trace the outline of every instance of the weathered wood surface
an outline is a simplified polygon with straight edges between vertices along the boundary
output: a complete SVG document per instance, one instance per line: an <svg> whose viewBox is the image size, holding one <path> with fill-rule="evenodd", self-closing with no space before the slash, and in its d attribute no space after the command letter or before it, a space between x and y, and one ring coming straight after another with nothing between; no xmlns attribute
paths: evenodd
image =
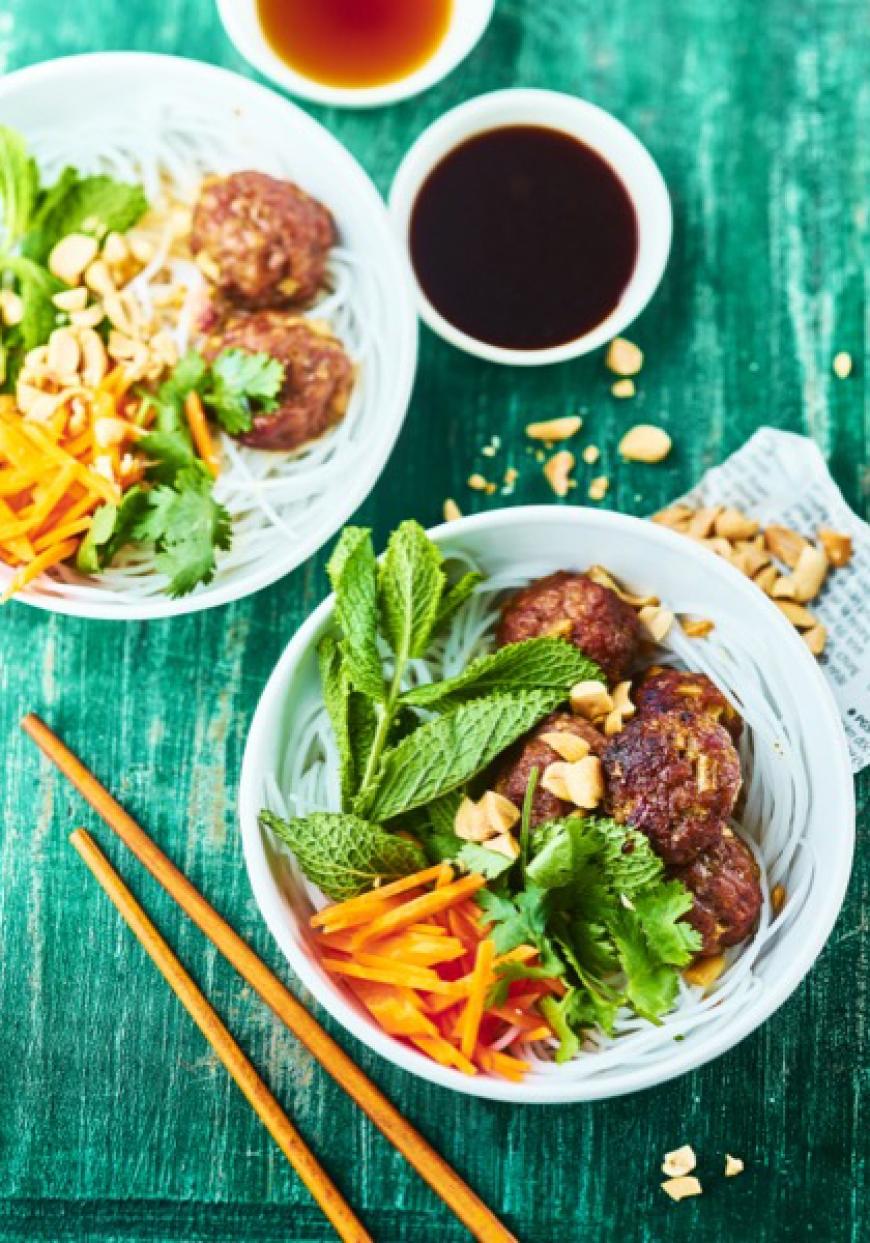
<svg viewBox="0 0 870 1243"><path fill-rule="evenodd" d="M386 112L316 111L386 189L404 148L443 109L483 90L522 83L565 89L592 99L628 121L659 159L674 196L677 240L662 291L633 333L649 357L633 404L613 401L599 356L544 371L511 371L471 361L424 334L418 385L399 448L360 518L384 533L402 516L437 521L444 496L455 495L467 511L496 504L464 487L469 471L516 465L522 472L513 502L550 499L520 431L529 418L583 411L612 483L606 505L647 513L736 446L761 422L812 433L853 506L866 507L867 424L864 399L866 221L870 116L868 14L864 0L611 0L500 0L493 26L475 56L435 90ZM260 921L243 874L234 794L246 730L264 680L285 642L324 592L322 555L277 586L237 606L167 624L85 624L12 605L0 616L0 734L4 771L0 849L0 1237L4 1240L172 1241L325 1240L330 1232L226 1076L65 841L69 828L94 818L40 762L16 725L23 711L36 708L87 758L211 899L279 970L282 963ZM712 1066L641 1096L590 1106L525 1110L454 1097L390 1068L342 1035L350 1050L525 1240L860 1240L870 1233L868 1014L870 872L865 775L856 868L843 915L811 978L765 1028ZM448 1213L135 866L100 832L99 836L380 1241L464 1238ZM209 1L1 0L0 70L97 48L135 48L180 53L247 71L225 40ZM704 1199L672 1206L657 1187L661 1152L689 1140L701 1154L702 1174L719 1172L726 1150L746 1158L747 1174L730 1182L711 1176ZM619 465L614 452L621 431L642 415L665 423L677 449L663 468ZM860 360L854 378L836 382L829 361L839 348ZM478 453L494 432L505 444L495 464Z"/></svg>

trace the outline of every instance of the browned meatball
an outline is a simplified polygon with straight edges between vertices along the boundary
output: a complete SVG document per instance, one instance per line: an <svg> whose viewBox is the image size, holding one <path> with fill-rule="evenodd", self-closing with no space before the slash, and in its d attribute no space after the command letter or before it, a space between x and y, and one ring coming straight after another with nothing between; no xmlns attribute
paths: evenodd
<svg viewBox="0 0 870 1243"><path fill-rule="evenodd" d="M539 770L539 779L532 802L531 823L535 825L576 812L576 808L543 788L539 780L548 765L563 758L541 736L548 733L568 732L588 742L591 755L601 755L607 744L606 738L589 722L565 712L555 712L549 716L531 733L512 747L498 768L493 788L521 809L523 805L531 771L535 767Z"/></svg>
<svg viewBox="0 0 870 1243"><path fill-rule="evenodd" d="M703 941L699 956L711 956L744 940L754 929L761 909L762 895L757 864L749 848L727 828L716 844L696 857L689 865L673 870L672 875L686 885L694 896L694 906L686 917L702 936Z"/></svg>
<svg viewBox="0 0 870 1243"><path fill-rule="evenodd" d="M328 210L293 183L250 170L205 181L193 215L190 246L202 270L227 300L252 308L299 305L311 300L323 283L327 255L336 238L334 222Z"/></svg>
<svg viewBox="0 0 870 1243"><path fill-rule="evenodd" d="M559 571L532 583L512 597L503 608L498 634L498 645L505 645L533 637L555 635L567 638L600 666L609 680L616 682L625 678L635 658L641 638L641 628L634 609L619 598L613 590L595 582L582 573Z"/></svg>
<svg viewBox="0 0 870 1243"><path fill-rule="evenodd" d="M646 714L661 712L679 711L706 716L717 721L726 728L734 741L738 742L742 729L742 720L737 712L716 685L705 674L670 668L654 667L646 671L633 693L632 698L638 710Z"/></svg>
<svg viewBox="0 0 870 1243"><path fill-rule="evenodd" d="M238 438L251 447L275 450L292 450L318 437L344 416L352 383L352 365L341 344L324 326L283 311L265 310L233 315L207 338L203 352L211 360L224 349L237 348L251 353L264 352L285 365L285 380L275 410L255 415L251 430Z"/></svg>
<svg viewBox="0 0 870 1243"><path fill-rule="evenodd" d="M657 853L669 864L683 865L717 842L733 808L741 786L740 760L726 729L708 718L684 713L637 716L609 742L603 757L607 809L618 822L628 823L646 834Z"/></svg>

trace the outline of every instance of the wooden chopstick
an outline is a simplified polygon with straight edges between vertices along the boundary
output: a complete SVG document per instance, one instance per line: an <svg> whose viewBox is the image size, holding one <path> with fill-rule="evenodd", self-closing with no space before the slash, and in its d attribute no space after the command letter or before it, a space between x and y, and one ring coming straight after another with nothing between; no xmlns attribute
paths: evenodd
<svg viewBox="0 0 870 1243"><path fill-rule="evenodd" d="M225 920L217 912L89 770L37 715L29 713L21 722L23 729L66 777L252 987L393 1144L480 1243L517 1243L516 1239L443 1158L404 1117Z"/></svg>
<svg viewBox="0 0 870 1243"><path fill-rule="evenodd" d="M371 1237L286 1115L232 1035L136 899L90 835L83 829L77 829L69 836L71 842L197 1025L339 1235L346 1243L373 1243Z"/></svg>

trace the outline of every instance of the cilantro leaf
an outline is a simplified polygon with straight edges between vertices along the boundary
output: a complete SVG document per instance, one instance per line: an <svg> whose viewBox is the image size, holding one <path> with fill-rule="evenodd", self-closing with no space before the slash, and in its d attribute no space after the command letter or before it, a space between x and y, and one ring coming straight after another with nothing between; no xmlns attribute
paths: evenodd
<svg viewBox="0 0 870 1243"><path fill-rule="evenodd" d="M402 701L415 706L440 707L460 703L495 690L502 691L543 688L560 689L566 698L572 685L582 680L603 680L603 675L598 666L587 658L574 646L559 638L539 637L508 645L472 661L463 672L451 678L417 687L403 695Z"/></svg>
<svg viewBox="0 0 870 1243"><path fill-rule="evenodd" d="M274 832L294 853L305 876L331 898L341 901L366 891L377 883L402 877L424 867L425 859L418 846L371 823L352 815L333 813L316 813L286 821L266 810L260 813L260 825Z"/></svg>
<svg viewBox="0 0 870 1243"><path fill-rule="evenodd" d="M137 530L147 514L151 495L140 487L135 485L126 492L119 505L104 504L94 512L89 530L79 546L76 561L77 568L84 573L93 574L111 563L119 550L134 538L138 538Z"/></svg>
<svg viewBox="0 0 870 1243"><path fill-rule="evenodd" d="M199 470L187 469L179 472L173 489L156 488L159 521L150 525L149 532L157 547L156 567L170 579L166 592L173 598L189 593L200 583L207 584L213 579L216 568L215 549L229 549L231 541L231 519L224 507L214 500L210 481Z"/></svg>
<svg viewBox="0 0 870 1243"><path fill-rule="evenodd" d="M198 468L201 464L195 452L191 438L184 429L172 431L159 431L151 432L139 440L138 448L146 454L149 460L147 472L149 480L172 486L180 472Z"/></svg>
<svg viewBox="0 0 870 1243"><path fill-rule="evenodd" d="M515 864L515 859L473 842L464 842L459 850L457 858L469 871L478 873L490 880L496 879L508 871Z"/></svg>
<svg viewBox="0 0 870 1243"><path fill-rule="evenodd" d="M238 349L227 349L217 356L211 367L210 385L202 392L203 402L211 413L228 433L235 435L251 430L255 402L261 411L271 411L277 407L276 399L284 383L285 369L281 362L265 353L251 353Z"/></svg>
<svg viewBox="0 0 870 1243"><path fill-rule="evenodd" d="M635 912L651 950L663 961L679 967L686 966L690 961L693 954L701 948L702 938L695 928L683 919L693 906L692 894L678 880L663 883L634 895L633 902Z"/></svg>
<svg viewBox="0 0 870 1243"><path fill-rule="evenodd" d="M73 168L68 167L63 170L55 184L44 191L39 201L23 245L24 254L37 262L45 263L54 245L70 233L84 232L100 238L113 231L123 232L132 227L148 209L148 202L141 185L121 182L106 174L82 176Z"/></svg>

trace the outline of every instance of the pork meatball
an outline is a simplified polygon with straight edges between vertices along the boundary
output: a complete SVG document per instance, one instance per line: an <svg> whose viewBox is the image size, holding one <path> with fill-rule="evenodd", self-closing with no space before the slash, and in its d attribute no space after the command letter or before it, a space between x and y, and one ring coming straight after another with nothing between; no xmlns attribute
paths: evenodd
<svg viewBox="0 0 870 1243"><path fill-rule="evenodd" d="M702 715L719 722L728 732L736 744L742 731L742 719L713 681L704 674L671 668L653 667L646 672L631 696L639 712L647 714L676 711Z"/></svg>
<svg viewBox="0 0 870 1243"><path fill-rule="evenodd" d="M762 895L757 864L749 848L727 828L716 844L699 855L687 866L673 870L672 876L687 886L694 898L693 908L686 917L702 936L701 957L716 955L725 948L736 945L748 937L755 927L762 906Z"/></svg>
<svg viewBox="0 0 870 1243"><path fill-rule="evenodd" d="M590 722L566 712L555 712L549 716L531 733L512 747L498 768L494 784L495 789L519 808L523 806L531 770L536 767L539 771L539 780L532 801L531 823L535 825L577 812L576 808L543 788L540 779L548 765L561 760L562 756L545 741L542 735L560 732L571 733L589 744L589 753L600 756L607 745L607 739Z"/></svg>
<svg viewBox="0 0 870 1243"><path fill-rule="evenodd" d="M312 299L323 283L327 255L337 236L330 211L294 184L253 170L206 180L193 214L190 244L199 266L225 299L251 309L304 304Z"/></svg>
<svg viewBox="0 0 870 1243"><path fill-rule="evenodd" d="M582 573L560 571L532 583L512 597L503 608L498 634L498 645L505 645L533 637L562 636L582 650L585 655L599 664L610 681L617 682L625 678L636 656L642 635L636 612L611 589L597 583Z"/></svg>
<svg viewBox="0 0 870 1243"><path fill-rule="evenodd" d="M282 363L285 369L285 381L277 397L278 405L274 410L255 414L251 429L237 438L251 447L274 450L292 450L320 436L344 416L352 383L352 365L340 342L334 338L326 327L284 311L265 310L229 316L206 340L202 351L210 361L225 349L238 349L251 353L264 352Z"/></svg>
<svg viewBox="0 0 870 1243"><path fill-rule="evenodd" d="M684 865L716 844L731 814L741 786L740 760L727 730L707 717L686 713L635 716L609 743L603 755L607 810L618 822L630 824L645 834L658 854L669 864Z"/></svg>

